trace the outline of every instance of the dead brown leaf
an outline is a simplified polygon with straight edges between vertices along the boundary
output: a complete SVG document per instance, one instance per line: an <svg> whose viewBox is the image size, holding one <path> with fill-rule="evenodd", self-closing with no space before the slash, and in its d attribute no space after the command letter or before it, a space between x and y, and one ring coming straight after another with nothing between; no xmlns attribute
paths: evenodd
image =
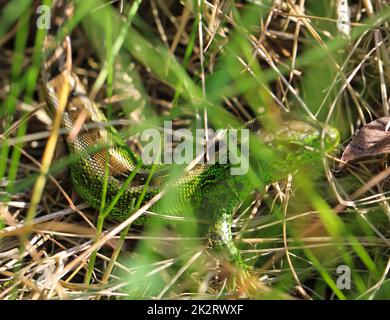
<svg viewBox="0 0 390 320"><path fill-rule="evenodd" d="M361 160L362 158L371 157L383 154L390 153L390 117L382 117L369 123L364 126L354 134L350 142L347 146L342 155L341 160L342 161L339 165L339 170L343 170L348 163L354 161Z"/></svg>

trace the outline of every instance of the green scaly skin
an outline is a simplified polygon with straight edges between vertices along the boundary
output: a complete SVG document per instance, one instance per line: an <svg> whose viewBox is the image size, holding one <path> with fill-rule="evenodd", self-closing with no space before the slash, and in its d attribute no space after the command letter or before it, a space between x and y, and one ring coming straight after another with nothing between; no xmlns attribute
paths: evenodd
<svg viewBox="0 0 390 320"><path fill-rule="evenodd" d="M247 175L231 175L230 164L198 165L175 182L170 194L169 207L161 205L158 201L150 210L162 214L177 215L184 215L191 210L200 218L209 220L208 237L211 246L226 255L227 259L236 265L245 268L239 251L234 244L231 232L232 218L237 207L253 190L279 180L303 166L319 160L324 155L320 152L322 130L319 126L300 121L285 121L274 133L260 131L251 136L251 148L261 147L262 152L270 153L271 157L255 157L251 161L252 168L258 180L249 179ZM71 89L63 117L63 126L67 132L67 143L70 153L77 155L83 152L87 154L72 164L70 170L71 180L78 194L94 208L100 209L105 178L106 158L108 154L109 173L107 179L106 205L110 204L121 188L125 180L137 167L138 157L134 155L127 145L121 141L114 128L107 125L105 117L94 102L89 99L84 88L74 73L64 63L56 65L56 71L47 62L42 72L43 85L48 106L55 111L58 107L59 95L65 82L69 84ZM128 187L110 212L109 217L117 221L122 221L134 213L134 206L145 187L145 182L151 171L151 167L142 165ZM141 204L144 204L165 187L169 179L170 166L157 166ZM339 138L339 132L331 127L325 127L324 151L329 152L337 146ZM85 125L72 140L69 135L75 128L75 124L82 111L87 115ZM63 61L70 61L69 42L64 44ZM89 148L104 145L108 147L98 151L86 152ZM142 217L136 222L144 223L146 218ZM46 43L46 48L51 47Z"/></svg>

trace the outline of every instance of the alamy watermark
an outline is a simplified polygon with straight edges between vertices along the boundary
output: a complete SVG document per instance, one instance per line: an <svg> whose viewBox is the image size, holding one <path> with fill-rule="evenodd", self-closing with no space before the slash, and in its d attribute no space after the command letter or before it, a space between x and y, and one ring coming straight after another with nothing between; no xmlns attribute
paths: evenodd
<svg viewBox="0 0 390 320"><path fill-rule="evenodd" d="M343 290L347 289L347 290L351 289L351 271L349 266L345 265L339 265L336 270L337 274L339 274L336 284L338 289Z"/></svg>
<svg viewBox="0 0 390 320"><path fill-rule="evenodd" d="M36 13L39 15L36 22L36 25L38 29L50 29L51 27L51 10L49 6L45 5L41 5L37 7Z"/></svg>
<svg viewBox="0 0 390 320"><path fill-rule="evenodd" d="M211 129L206 130L202 129L195 129L195 137L190 130L184 128L176 130L172 130L172 122L166 120L164 123L163 136L158 129L147 129L142 132L141 137L141 142L147 142L144 146L141 155L142 160L144 164L173 164L189 164L196 159L198 164L213 164L217 163L222 164L232 164L229 172L233 175L243 175L247 173L249 168L249 129L219 129L215 131Z"/></svg>

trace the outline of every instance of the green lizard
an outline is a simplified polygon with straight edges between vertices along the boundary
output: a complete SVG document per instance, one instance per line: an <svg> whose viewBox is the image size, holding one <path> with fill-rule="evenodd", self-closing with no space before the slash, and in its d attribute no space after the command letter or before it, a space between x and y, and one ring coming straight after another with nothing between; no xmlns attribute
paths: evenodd
<svg viewBox="0 0 390 320"><path fill-rule="evenodd" d="M170 167L166 165L147 166L142 164L139 159L119 137L115 129L108 125L106 118L95 103L88 98L85 89L72 69L70 43L69 37L59 45L55 45L54 38L47 36L45 47L45 59L42 77L47 104L54 111L59 108L61 95L69 87L69 93L63 115L62 123L67 133L66 142L70 153L78 155L86 153L70 166L70 178L77 193L94 208L100 209L105 182L107 182L106 203L108 207L126 182L130 182L109 213L109 217L117 221L121 221L129 217L134 211L134 205L142 195L142 203L148 201L168 184L170 173ZM269 155L251 161L252 169L258 179L249 179L247 175L231 175L231 164L197 165L172 184L170 207L162 206L159 201L153 205L151 210L161 214L184 215L191 209L199 217L210 221L208 236L210 244L215 248L224 252L229 260L239 266L244 266L241 256L233 241L231 230L232 218L237 207L253 190L284 178L289 173L318 160L323 156L323 152L330 152L338 145L339 133L335 128L294 120L283 122L279 129L272 133L260 130L251 136L251 146L257 145ZM82 126L77 124L83 116L85 120ZM105 146L97 150L91 151L95 146ZM137 223L144 223L142 216ZM132 179L126 179L131 175ZM323 129L325 133L322 138Z"/></svg>

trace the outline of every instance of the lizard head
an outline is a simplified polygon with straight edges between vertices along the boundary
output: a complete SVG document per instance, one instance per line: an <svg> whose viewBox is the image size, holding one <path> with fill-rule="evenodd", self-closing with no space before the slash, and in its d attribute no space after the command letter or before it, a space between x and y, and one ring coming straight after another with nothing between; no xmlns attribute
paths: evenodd
<svg viewBox="0 0 390 320"><path fill-rule="evenodd" d="M276 157L290 168L301 167L306 164L320 160L324 153L332 153L336 150L339 143L340 135L337 129L331 126L313 123L309 121L292 120L288 120L283 122L273 133L264 133L260 132L260 136L263 142L271 148L274 152Z"/></svg>

